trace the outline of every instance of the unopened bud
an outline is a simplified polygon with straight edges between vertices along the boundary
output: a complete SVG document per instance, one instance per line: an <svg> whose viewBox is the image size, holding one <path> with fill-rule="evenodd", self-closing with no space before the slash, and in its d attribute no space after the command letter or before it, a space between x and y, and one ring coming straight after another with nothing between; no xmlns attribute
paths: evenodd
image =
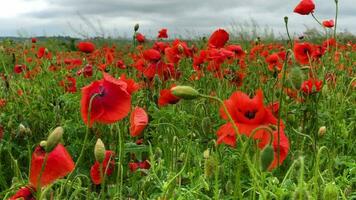
<svg viewBox="0 0 356 200"><path fill-rule="evenodd" d="M326 200L331 200L338 199L338 190L337 186L333 183L330 183L326 184L323 195L323 199Z"/></svg>
<svg viewBox="0 0 356 200"><path fill-rule="evenodd" d="M209 149L206 149L203 153L203 157L206 159L208 159L210 155L210 153Z"/></svg>
<svg viewBox="0 0 356 200"><path fill-rule="evenodd" d="M40 146L45 149L47 145L47 141L44 140L40 142Z"/></svg>
<svg viewBox="0 0 356 200"><path fill-rule="evenodd" d="M190 100L199 97L199 92L193 88L189 86L177 86L172 88L171 87L171 91L173 95L178 97L184 99Z"/></svg>
<svg viewBox="0 0 356 200"><path fill-rule="evenodd" d="M284 21L287 25L288 21L288 16L285 16L284 19Z"/></svg>
<svg viewBox="0 0 356 200"><path fill-rule="evenodd" d="M99 138L96 143L94 150L95 159L100 163L102 163L104 161L105 157L105 150L106 152L105 146L101 139Z"/></svg>
<svg viewBox="0 0 356 200"><path fill-rule="evenodd" d="M139 24L137 24L139 23L135 24L134 29L135 32L137 32L139 28Z"/></svg>
<svg viewBox="0 0 356 200"><path fill-rule="evenodd" d="M18 128L20 134L22 134L26 133L26 127L22 124L20 124Z"/></svg>
<svg viewBox="0 0 356 200"><path fill-rule="evenodd" d="M274 150L272 146L270 145L268 145L262 150L260 158L261 162L261 167L262 171L266 171L271 164L274 158Z"/></svg>
<svg viewBox="0 0 356 200"><path fill-rule="evenodd" d="M321 137L325 134L327 129L326 130L326 126L322 126L319 128L318 135Z"/></svg>
<svg viewBox="0 0 356 200"><path fill-rule="evenodd" d="M61 141L63 134L64 131L62 127L57 127L48 137L47 139L46 152L51 152L57 145Z"/></svg>

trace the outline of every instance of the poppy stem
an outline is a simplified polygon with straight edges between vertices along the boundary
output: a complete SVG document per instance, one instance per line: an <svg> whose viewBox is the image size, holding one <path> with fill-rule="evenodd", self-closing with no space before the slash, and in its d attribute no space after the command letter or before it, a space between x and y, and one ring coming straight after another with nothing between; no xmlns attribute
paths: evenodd
<svg viewBox="0 0 356 200"><path fill-rule="evenodd" d="M289 32L288 23L288 18L286 15L284 18L285 26L287 34L291 48L293 48L293 43Z"/></svg>
<svg viewBox="0 0 356 200"><path fill-rule="evenodd" d="M37 179L37 187L36 185L37 195L36 193L37 199L41 200L39 199L41 199L41 180L43 173L45 169L45 168L48 158L49 153L46 152L45 155L44 160L42 164L41 170L38 178Z"/></svg>
<svg viewBox="0 0 356 200"><path fill-rule="evenodd" d="M85 137L84 139L82 148L79 156L75 165L74 169L76 169L79 164L81 161L84 154L85 149L88 141L88 138L90 130L90 124L91 126L90 119L90 115L92 107L93 99L94 101L95 97L102 95L100 93L96 93L92 95L89 102L87 118L87 124ZM64 185L63 188L65 188L68 182L72 177L73 174L75 170L73 170L68 176ZM63 193L60 193L59 197L61 197L61 194Z"/></svg>
<svg viewBox="0 0 356 200"><path fill-rule="evenodd" d="M313 12L311 14L313 18L319 25L323 27L322 23L316 18Z"/></svg>
<svg viewBox="0 0 356 200"><path fill-rule="evenodd" d="M104 200L105 198L105 179L103 169L104 166L102 161L99 166L100 170L101 187L100 197Z"/></svg>
<svg viewBox="0 0 356 200"><path fill-rule="evenodd" d="M280 165L280 128L281 114L283 106L283 91L286 75L286 69L288 61L288 58L290 51L289 49L286 53L286 57L284 62L282 70L283 70L283 74L282 78L280 94L279 99L280 109L278 112L277 129L277 146L278 144L277 153L277 167L281 166Z"/></svg>

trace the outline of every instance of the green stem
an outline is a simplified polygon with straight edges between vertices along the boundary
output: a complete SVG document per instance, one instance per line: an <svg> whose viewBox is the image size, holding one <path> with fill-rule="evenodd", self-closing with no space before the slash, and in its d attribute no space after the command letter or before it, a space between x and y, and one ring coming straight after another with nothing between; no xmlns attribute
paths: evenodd
<svg viewBox="0 0 356 200"><path fill-rule="evenodd" d="M41 180L43 173L45 169L46 164L48 159L48 154L50 154L46 152L45 155L44 160L42 164L41 170L38 178L37 179L37 187L36 185L37 195L36 193L37 199L41 200L39 199L41 199Z"/></svg>
<svg viewBox="0 0 356 200"><path fill-rule="evenodd" d="M315 17L314 13L311 13L311 14L313 18L319 25L323 27L322 23Z"/></svg>
<svg viewBox="0 0 356 200"><path fill-rule="evenodd" d="M95 98L96 97L100 95L99 93L96 93L92 95L90 99L89 104L87 118L87 123L86 132L82 148L79 156L75 165L75 168L73 169L77 169L81 161L84 154L85 149L88 141L88 138L90 130L90 117L92 106L93 101ZM74 173L75 170L73 170L68 176L64 185L63 188L65 188L68 182L72 177ZM62 193L62 191L59 196L60 198Z"/></svg>
<svg viewBox="0 0 356 200"><path fill-rule="evenodd" d="M280 161L280 126L281 116L281 112L283 105L283 89L285 81L286 74L287 68L286 70L288 60L289 52L288 50L286 53L286 57L284 62L282 70L283 70L282 82L281 87L279 99L279 106L280 108L278 112L277 129L277 142L278 146L277 151L277 167L279 167Z"/></svg>
<svg viewBox="0 0 356 200"><path fill-rule="evenodd" d="M104 200L105 198L105 178L103 170L103 163L100 163L100 168L99 166L100 170L101 186L101 190L100 195L101 199Z"/></svg>

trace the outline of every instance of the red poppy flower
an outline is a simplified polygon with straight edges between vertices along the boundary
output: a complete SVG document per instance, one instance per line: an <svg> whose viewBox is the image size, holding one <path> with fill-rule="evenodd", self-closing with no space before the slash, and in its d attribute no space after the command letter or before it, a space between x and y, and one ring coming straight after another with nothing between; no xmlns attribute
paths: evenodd
<svg viewBox="0 0 356 200"><path fill-rule="evenodd" d="M77 90L76 83L76 79L74 77L68 76L64 79L65 80L60 81L59 85L63 87L65 91L66 92L71 93L75 93Z"/></svg>
<svg viewBox="0 0 356 200"><path fill-rule="evenodd" d="M37 38L32 38L31 41L32 43L36 43L37 42Z"/></svg>
<svg viewBox="0 0 356 200"><path fill-rule="evenodd" d="M215 31L214 31L212 35L210 37L208 43L210 47L216 48L220 48L224 47L224 46L229 39L229 34L223 29L219 29Z"/></svg>
<svg viewBox="0 0 356 200"><path fill-rule="evenodd" d="M62 144L58 144L48 155L47 161L44 168L39 185L41 187L53 183L57 179L61 178L73 171L75 166L73 161L70 155ZM42 147L38 146L33 153L32 156L30 171L30 182L32 186L37 187L38 185L39 177L45 157L46 152Z"/></svg>
<svg viewBox="0 0 356 200"><path fill-rule="evenodd" d="M89 64L87 65L83 68L78 71L77 70L77 75L79 75L83 74L85 78L91 77L93 74L93 69L92 65Z"/></svg>
<svg viewBox="0 0 356 200"><path fill-rule="evenodd" d="M321 80L313 79L311 78L307 80L302 83L301 88L301 89L304 93L305 94L309 95L315 93L319 92L321 89L323 85L323 81Z"/></svg>
<svg viewBox="0 0 356 200"><path fill-rule="evenodd" d="M294 51L295 59L301 64L309 64L309 61L311 58L313 51L312 45L309 43L306 42L302 43L295 43L293 51Z"/></svg>
<svg viewBox="0 0 356 200"><path fill-rule="evenodd" d="M42 58L44 56L46 49L45 47L40 47L37 52L37 56L38 58Z"/></svg>
<svg viewBox="0 0 356 200"><path fill-rule="evenodd" d="M116 63L116 67L122 69L126 69L126 66L122 60L118 60Z"/></svg>
<svg viewBox="0 0 356 200"><path fill-rule="evenodd" d="M77 46L78 50L85 53L91 53L95 50L95 46L92 42L88 42L82 41L84 42L79 42Z"/></svg>
<svg viewBox="0 0 356 200"><path fill-rule="evenodd" d="M109 176L112 174L115 167L115 162L114 157L115 159L115 153L112 151L107 150L105 153L105 158L102 165L103 167L103 173L104 171L106 175ZM93 183L97 185L101 184L100 168L100 164L97 160L91 168L90 173L91 178Z"/></svg>
<svg viewBox="0 0 356 200"><path fill-rule="evenodd" d="M225 48L228 50L234 52L236 57L238 58L242 58L244 57L246 53L245 52L240 45L229 45Z"/></svg>
<svg viewBox="0 0 356 200"><path fill-rule="evenodd" d="M129 168L131 172L134 172L138 170L136 169L149 169L150 167L150 165L148 161L146 159L145 161L139 162L130 162L129 164Z"/></svg>
<svg viewBox="0 0 356 200"><path fill-rule="evenodd" d="M322 22L323 26L329 28L335 27L334 26L334 20L330 19L332 20L326 20Z"/></svg>
<svg viewBox="0 0 356 200"><path fill-rule="evenodd" d="M89 85L82 88L81 111L81 115L83 120L87 125L88 112L90 100L94 94L98 94L92 101L89 126L96 122L107 124L113 123L122 119L127 116L130 110L131 104L131 96L127 90L127 85L124 81L116 79L106 73L103 73L104 75L103 79L93 82Z"/></svg>
<svg viewBox="0 0 356 200"><path fill-rule="evenodd" d="M143 108L137 107L131 112L130 119L130 135L133 137L139 136L148 124L148 116L146 112Z"/></svg>
<svg viewBox="0 0 356 200"><path fill-rule="evenodd" d="M23 187L19 189L16 193L17 194L15 194L8 199L9 200L16 200L20 199L27 200L35 200L35 196L34 195L36 191L35 188L34 188L30 186L25 186L27 187Z"/></svg>
<svg viewBox="0 0 356 200"><path fill-rule="evenodd" d="M154 49L148 49L149 50L145 50L143 53L143 58L148 61L151 62L155 62L153 63L158 62L161 58L161 56L160 52Z"/></svg>
<svg viewBox="0 0 356 200"><path fill-rule="evenodd" d="M164 28L162 29L158 32L158 36L156 37L161 38L168 38L167 31L168 30Z"/></svg>
<svg viewBox="0 0 356 200"><path fill-rule="evenodd" d="M127 89L126 89L127 91L130 95L140 89L140 85L133 80L134 79L128 79L126 76L126 74L123 74L120 76L120 80L126 83L127 85Z"/></svg>
<svg viewBox="0 0 356 200"><path fill-rule="evenodd" d="M5 99L0 99L0 108L5 107L6 103L7 103Z"/></svg>
<svg viewBox="0 0 356 200"><path fill-rule="evenodd" d="M139 33L137 33L136 36L136 40L140 43L144 43L145 41L145 36L143 34Z"/></svg>
<svg viewBox="0 0 356 200"><path fill-rule="evenodd" d="M165 54L167 61L174 64L178 63L181 58L180 53L178 49L179 48L172 47L168 47L166 48L165 49Z"/></svg>
<svg viewBox="0 0 356 200"><path fill-rule="evenodd" d="M257 90L255 98L251 98L243 92L238 91L233 93L229 99L224 101L225 107L226 105L228 111L235 123L238 128L240 134L243 134L249 137L252 137L251 132L258 127L262 125L277 125L277 119L273 115L271 109L264 106L263 99L263 94L261 90ZM217 132L218 139L217 142L219 144L224 143L233 147L237 146L236 145L236 137L235 132L231 123L227 123L219 128ZM274 150L276 153L279 147L281 150L279 156L280 158L280 163L282 163L286 157L289 149L289 143L287 138L284 133L284 127L283 123L279 124L280 128L280 142L279 146L276 142L278 138L278 134L277 131L273 131L273 144ZM270 134L264 130L258 130L253 136L254 139L259 141L258 146L261 150L269 143L270 138ZM269 169L272 169L277 166L277 156L275 152L275 158ZM220 114L222 118L227 120L227 116L222 107L220 109Z"/></svg>
<svg viewBox="0 0 356 200"><path fill-rule="evenodd" d="M271 71L281 71L283 65L277 53L274 53L270 55L266 58L266 62L268 63L268 69Z"/></svg>
<svg viewBox="0 0 356 200"><path fill-rule="evenodd" d="M172 85L169 89L164 89L160 91L160 95L158 101L158 105L161 106L165 106L169 104L174 104L178 103L180 99L172 94L171 89L171 88L175 86L176 85Z"/></svg>
<svg viewBox="0 0 356 200"><path fill-rule="evenodd" d="M18 65L18 64L14 66L14 71L16 74L20 74L21 73L28 68L24 65Z"/></svg>
<svg viewBox="0 0 356 200"><path fill-rule="evenodd" d="M295 7L294 12L302 15L307 15L314 11L315 7L315 5L313 1L314 0L303 0Z"/></svg>

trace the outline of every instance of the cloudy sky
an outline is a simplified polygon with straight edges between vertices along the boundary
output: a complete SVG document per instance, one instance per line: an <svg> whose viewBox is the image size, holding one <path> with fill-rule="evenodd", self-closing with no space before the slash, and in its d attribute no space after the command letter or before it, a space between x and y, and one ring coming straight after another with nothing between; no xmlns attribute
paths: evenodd
<svg viewBox="0 0 356 200"><path fill-rule="evenodd" d="M311 16L301 16L291 12L300 0L174 0L8 0L1 3L0 12L0 36L38 36L67 35L79 37L84 36L119 36L128 37L132 32L133 24L140 23L140 32L150 36L155 36L158 29L167 27L170 35L187 37L208 34L218 27L231 29L231 24L238 26L254 20L262 27L272 28L276 34L284 34L283 16L288 16L291 30L296 34L301 33L308 27L318 26ZM356 0L339 0L340 11L338 28L356 34ZM315 0L316 8L315 15L322 20L334 18L335 9L334 0Z"/></svg>

